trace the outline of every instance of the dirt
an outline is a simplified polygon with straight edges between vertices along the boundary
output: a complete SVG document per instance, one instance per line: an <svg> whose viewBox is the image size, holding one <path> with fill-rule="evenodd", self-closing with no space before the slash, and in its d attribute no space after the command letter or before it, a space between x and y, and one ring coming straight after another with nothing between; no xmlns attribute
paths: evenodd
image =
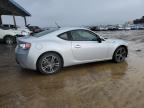
<svg viewBox="0 0 144 108"><path fill-rule="evenodd" d="M0 43L0 108L143 108L144 106L144 44L142 40L144 39L144 31L120 31L116 32L97 32L105 37L120 38L129 41L129 55L125 62L117 64L110 61L100 62L81 65L69 67L62 69L59 73L51 75L42 75L35 71L25 70L21 69L15 62L14 50L15 46L8 46Z"/></svg>

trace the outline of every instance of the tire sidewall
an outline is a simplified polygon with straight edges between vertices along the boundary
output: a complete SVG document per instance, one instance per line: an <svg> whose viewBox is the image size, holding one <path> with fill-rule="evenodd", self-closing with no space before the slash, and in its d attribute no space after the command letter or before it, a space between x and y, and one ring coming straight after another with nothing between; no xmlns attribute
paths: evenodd
<svg viewBox="0 0 144 108"><path fill-rule="evenodd" d="M116 55L117 51L121 48L124 48L125 50L127 49L122 46L121 46L117 48L114 53L113 57L113 61L117 63L121 63L121 62L125 61L126 56L122 61L118 61L116 57Z"/></svg>
<svg viewBox="0 0 144 108"><path fill-rule="evenodd" d="M58 54L49 52L50 53L46 53L41 56L38 60L37 65L37 69L40 73L49 75L59 72L63 65L62 60L62 59ZM48 56L54 56L58 58L60 65L58 69L56 69L58 70L52 73L48 73L44 72L41 66L42 60L46 57Z"/></svg>

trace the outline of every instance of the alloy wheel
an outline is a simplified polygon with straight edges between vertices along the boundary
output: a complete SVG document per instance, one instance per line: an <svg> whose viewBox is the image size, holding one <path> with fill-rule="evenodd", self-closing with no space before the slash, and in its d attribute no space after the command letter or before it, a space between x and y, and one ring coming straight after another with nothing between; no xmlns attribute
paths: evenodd
<svg viewBox="0 0 144 108"><path fill-rule="evenodd" d="M116 62L120 62L124 61L127 55L127 52L125 48L123 47L121 47L117 49L115 53L115 60Z"/></svg>
<svg viewBox="0 0 144 108"><path fill-rule="evenodd" d="M42 59L41 66L42 71L49 74L56 72L58 70L59 70L60 65L60 61L58 57L54 55L50 55L48 56L47 56Z"/></svg>
<svg viewBox="0 0 144 108"><path fill-rule="evenodd" d="M10 45L14 44L14 39L10 37L7 37L5 41L6 43L6 44Z"/></svg>

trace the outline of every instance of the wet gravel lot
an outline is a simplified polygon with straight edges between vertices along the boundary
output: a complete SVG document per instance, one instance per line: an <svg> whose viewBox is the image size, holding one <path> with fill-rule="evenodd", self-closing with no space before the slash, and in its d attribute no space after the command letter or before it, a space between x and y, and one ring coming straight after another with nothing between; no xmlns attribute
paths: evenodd
<svg viewBox="0 0 144 108"><path fill-rule="evenodd" d="M120 38L129 41L129 55L126 61L122 63L116 64L110 61L100 62L81 65L69 67L62 69L59 73L51 75L42 75L37 72L29 70L23 70L16 64L14 54L14 46L8 46L0 43L0 108L143 108L144 106L144 31L120 31L116 32L97 32L105 37Z"/></svg>

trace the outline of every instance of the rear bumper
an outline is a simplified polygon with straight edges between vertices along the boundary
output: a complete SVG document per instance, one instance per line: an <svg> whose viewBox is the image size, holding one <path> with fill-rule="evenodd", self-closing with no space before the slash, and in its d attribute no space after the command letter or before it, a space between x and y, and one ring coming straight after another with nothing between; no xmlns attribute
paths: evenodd
<svg viewBox="0 0 144 108"><path fill-rule="evenodd" d="M28 50L24 50L17 48L16 47L15 54L15 58L17 63L23 68L27 69L36 70L36 67L34 63L32 58L34 57L30 57L29 52Z"/></svg>
<svg viewBox="0 0 144 108"><path fill-rule="evenodd" d="M17 64L18 64L23 68L27 68L27 55L23 54L16 53L16 59L15 57Z"/></svg>

